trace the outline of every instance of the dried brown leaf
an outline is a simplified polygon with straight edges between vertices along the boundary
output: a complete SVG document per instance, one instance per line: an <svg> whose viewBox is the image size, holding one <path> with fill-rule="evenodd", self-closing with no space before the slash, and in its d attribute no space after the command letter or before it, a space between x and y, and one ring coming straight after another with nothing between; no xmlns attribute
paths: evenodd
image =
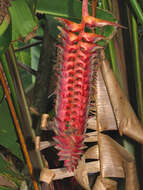
<svg viewBox="0 0 143 190"><path fill-rule="evenodd" d="M92 117L88 119L87 122L87 128L94 130L97 130L97 126L96 117Z"/></svg>
<svg viewBox="0 0 143 190"><path fill-rule="evenodd" d="M95 184L93 188L93 190L117 190L117 182L110 179L101 178L101 176L98 176Z"/></svg>
<svg viewBox="0 0 143 190"><path fill-rule="evenodd" d="M67 171L67 169L65 168L58 168L56 169L51 169L51 170L55 175L53 179L53 180L57 180L66 178L71 177L75 175L74 172L71 172ZM85 169L83 170L86 170L86 173L96 173L100 171L100 162L98 161L94 161L86 163L85 164ZM81 175L80 170L76 171L75 172L77 175ZM79 161L79 166L78 166L80 169L80 165L83 163ZM85 160L84 161L85 163Z"/></svg>
<svg viewBox="0 0 143 190"><path fill-rule="evenodd" d="M114 177L123 178L124 176L123 158L122 157L118 151L116 147L114 147L114 140L108 136L106 135L100 134L99 139L99 146L100 154L101 172L101 176L104 177Z"/></svg>
<svg viewBox="0 0 143 190"><path fill-rule="evenodd" d="M97 72L96 83L96 88L97 86L96 93L96 108L98 116L99 128L100 131L111 130L117 130L117 128L115 116L113 110L108 93L106 87L100 68L99 68Z"/></svg>
<svg viewBox="0 0 143 190"><path fill-rule="evenodd" d="M80 160L77 168L74 173L75 175L75 177L79 184L86 190L90 190L90 187L88 177L86 166L85 161L84 155L81 160Z"/></svg>
<svg viewBox="0 0 143 190"><path fill-rule="evenodd" d="M85 137L84 142L97 142L97 131L94 132L86 133L86 139Z"/></svg>
<svg viewBox="0 0 143 190"><path fill-rule="evenodd" d="M40 180L41 182L45 182L49 184L51 183L55 175L53 171L48 168L43 168L41 171L40 176Z"/></svg>
<svg viewBox="0 0 143 190"><path fill-rule="evenodd" d="M86 151L84 155L85 157L85 159L99 159L99 150L98 145L94 145L96 146L93 146Z"/></svg>
<svg viewBox="0 0 143 190"><path fill-rule="evenodd" d="M101 65L101 69L102 73L109 95L114 112L117 122L118 127L121 135L124 134L134 139L140 143L143 143L143 131L142 127L133 110L127 98L124 94L114 74L109 65L108 61L105 59L104 58Z"/></svg>
<svg viewBox="0 0 143 190"><path fill-rule="evenodd" d="M136 171L136 167L135 162L127 162L125 165L126 182L126 186L125 189L128 190L139 190L140 188L139 189L139 184Z"/></svg>
<svg viewBox="0 0 143 190"><path fill-rule="evenodd" d="M67 171L67 169L65 168L58 168L56 169L51 169L52 172L56 174L55 175L53 179L53 180L57 180L66 178L74 176L74 173L72 172Z"/></svg>
<svg viewBox="0 0 143 190"><path fill-rule="evenodd" d="M90 162L87 162L86 165L86 169L88 173L95 173L100 172L100 161L94 161Z"/></svg>
<svg viewBox="0 0 143 190"><path fill-rule="evenodd" d="M55 146L56 142L52 141L53 142L47 141L41 141L40 144L40 151L47 148L54 146Z"/></svg>

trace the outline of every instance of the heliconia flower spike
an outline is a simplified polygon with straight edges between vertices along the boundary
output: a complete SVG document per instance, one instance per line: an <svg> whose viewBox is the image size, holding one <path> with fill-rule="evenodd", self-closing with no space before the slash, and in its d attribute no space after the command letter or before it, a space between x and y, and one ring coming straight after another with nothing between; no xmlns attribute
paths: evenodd
<svg viewBox="0 0 143 190"><path fill-rule="evenodd" d="M118 24L106 21L89 16L88 11L88 0L83 0L82 15L82 21L78 24L63 18L55 18L63 24L63 28L59 26L57 27L60 31L60 37L61 45L57 45L58 51L58 61L60 69L60 73L58 81L57 94L56 107L55 130L57 134L54 139L57 143L55 147L59 150L58 157L59 155L59 160L64 160L64 165L69 171L73 171L77 167L79 159L83 152L84 145L83 143L85 136L84 134L85 130L88 113L89 96L91 79L92 79L92 65L97 55L96 50L104 47L102 47L96 44L97 41L104 39L104 36L93 33L89 33L85 32L85 27L92 27L110 25L117 27Z"/></svg>

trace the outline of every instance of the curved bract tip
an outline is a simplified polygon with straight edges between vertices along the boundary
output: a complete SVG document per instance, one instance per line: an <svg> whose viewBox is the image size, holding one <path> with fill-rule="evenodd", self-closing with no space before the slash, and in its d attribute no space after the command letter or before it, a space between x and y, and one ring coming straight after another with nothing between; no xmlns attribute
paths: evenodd
<svg viewBox="0 0 143 190"><path fill-rule="evenodd" d="M67 19L58 17L55 17L55 19L62 23L64 26L66 30L73 32L81 32L79 31L83 30L84 26L82 23L78 23L80 24L71 21Z"/></svg>
<svg viewBox="0 0 143 190"><path fill-rule="evenodd" d="M94 16L85 16L84 15L83 20L86 26L90 28L99 27L108 26L106 25L111 26L112 26L124 28L124 27L119 24L114 22L108 21L93 17Z"/></svg>

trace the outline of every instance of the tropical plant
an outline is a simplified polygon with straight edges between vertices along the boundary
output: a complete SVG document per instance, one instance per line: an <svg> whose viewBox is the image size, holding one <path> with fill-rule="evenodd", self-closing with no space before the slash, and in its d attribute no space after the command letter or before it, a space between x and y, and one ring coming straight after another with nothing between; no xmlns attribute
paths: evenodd
<svg viewBox="0 0 143 190"><path fill-rule="evenodd" d="M143 144L143 130L140 123L143 123L143 101L142 78L143 68L141 64L143 58L142 45L142 31L143 24L142 1L132 0L128 1L118 0L83 0L84 5L83 10L84 15L82 15L82 1L78 0L55 0L51 1L41 0L0 0L0 115L1 121L0 132L0 190L6 189L11 190L18 189L22 190L27 188L36 190L41 189L91 189L95 190L102 189L142 189L142 146L136 143L131 138ZM84 100L80 99L78 103L79 109L72 109L73 103L66 105L61 97L70 92L63 88L63 83L66 85L65 71L61 69L65 56L70 56L77 51L81 51L82 55L86 60L79 59L80 64L89 64L89 59L88 55L92 57L92 69L86 67L89 73L86 79L91 81L90 94L89 87L86 88L86 94L91 98ZM74 118L75 111L77 119L78 113L82 113L81 125L77 122L69 121L69 114ZM79 94L85 93L85 91L78 90L79 82L75 84L75 75L70 78L74 83L75 92L79 92L77 99L81 98ZM70 65L73 69L73 58L77 60L77 54L70 58ZM64 168L63 161L59 161L58 155L63 159L67 169ZM75 125L80 132L75 135ZM61 123L65 118L67 122L65 126ZM87 14L87 1L88 5L89 13L92 17ZM83 21L86 26L85 32L83 30ZM85 68L79 66L78 71ZM65 105L69 107L69 109L65 111ZM59 153L53 146L61 150ZM61 27L61 20L65 26ZM119 135L126 135L130 138L124 137ZM80 101L86 102L85 106ZM68 69L65 63L64 69ZM86 121L86 129L83 128ZM81 25L76 23L80 23L82 17ZM57 100L55 96L57 92Z"/></svg>

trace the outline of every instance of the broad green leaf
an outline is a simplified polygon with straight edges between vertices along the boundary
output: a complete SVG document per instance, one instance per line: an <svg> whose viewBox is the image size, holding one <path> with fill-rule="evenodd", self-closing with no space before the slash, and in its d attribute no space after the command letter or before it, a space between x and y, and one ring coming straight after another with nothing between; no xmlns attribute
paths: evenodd
<svg viewBox="0 0 143 190"><path fill-rule="evenodd" d="M76 0L61 0L63 1L57 0L48 1L46 0L40 0L38 1L37 12L51 15L55 16L64 17L72 19L76 19L81 20L82 12L82 6L81 2L80 2ZM115 21L115 20L112 14L109 12L105 10L97 8L96 11L96 17L101 18L105 20ZM89 12L91 15L91 6L89 6Z"/></svg>
<svg viewBox="0 0 143 190"><path fill-rule="evenodd" d="M12 24L12 40L14 41L20 38L25 37L31 32L33 31L34 27L36 27L37 23L29 7L29 6L25 0L13 0L15 1L11 1L11 7L9 7L9 11L11 16Z"/></svg>
<svg viewBox="0 0 143 190"><path fill-rule="evenodd" d="M4 19L1 25L0 26L0 54L3 54L6 50L8 47L11 40L11 30L10 17L7 15Z"/></svg>
<svg viewBox="0 0 143 190"><path fill-rule="evenodd" d="M23 156L22 154L20 145L19 145L15 129L11 116L9 112L9 109L7 104L5 100L3 100L3 101L0 105L0 144L8 149L16 156L20 159L23 160Z"/></svg>
<svg viewBox="0 0 143 190"><path fill-rule="evenodd" d="M34 8L36 1L34 0L26 0L26 1L29 6L32 12L34 9Z"/></svg>
<svg viewBox="0 0 143 190"><path fill-rule="evenodd" d="M28 48L29 49L24 49L26 50L16 52L16 56L17 60L18 61L26 65L31 66L31 62L30 49ZM23 42L16 41L18 42L14 43L14 48L17 49L29 44L29 43L26 44Z"/></svg>
<svg viewBox="0 0 143 190"><path fill-rule="evenodd" d="M31 62L31 67L35 70L37 71L38 70L38 66L39 62L40 54L42 44L38 44L40 45L35 46L31 48L30 47ZM42 27L40 26L41 24L39 23L39 27L37 31L36 32L37 35L39 36L43 36L44 32ZM32 40L29 42L33 43L38 42L34 39L30 39ZM32 76L32 82L35 82L35 76ZM50 31L53 32L55 31Z"/></svg>
<svg viewBox="0 0 143 190"><path fill-rule="evenodd" d="M54 16L58 16L70 18L80 18L81 16L81 3L79 1L75 0L61 0L63 1L57 0L49 0L51 1L44 0L40 0L39 2L38 0L37 12L42 13L49 14Z"/></svg>
<svg viewBox="0 0 143 190"><path fill-rule="evenodd" d="M79 1L75 0L62 0L62 4L59 0L46 1L48 0L40 0L39 2L38 0L37 12L42 13L44 13L48 15L47 18L50 24L50 29L49 29L52 36L55 36L56 32L57 34L56 25L59 24L61 23L59 23L54 21L54 19L55 15L57 17L63 17L76 21L80 22L82 13L82 5ZM96 10L96 17L101 19L111 21L116 22L116 20L113 15L113 14L105 10L98 8ZM107 37L109 37L114 32L115 28L111 26L107 26L105 27L95 31L98 33L104 35ZM91 6L89 6L89 12L91 15ZM53 19L53 22L50 21L52 21ZM51 32L52 31L54 32Z"/></svg>

